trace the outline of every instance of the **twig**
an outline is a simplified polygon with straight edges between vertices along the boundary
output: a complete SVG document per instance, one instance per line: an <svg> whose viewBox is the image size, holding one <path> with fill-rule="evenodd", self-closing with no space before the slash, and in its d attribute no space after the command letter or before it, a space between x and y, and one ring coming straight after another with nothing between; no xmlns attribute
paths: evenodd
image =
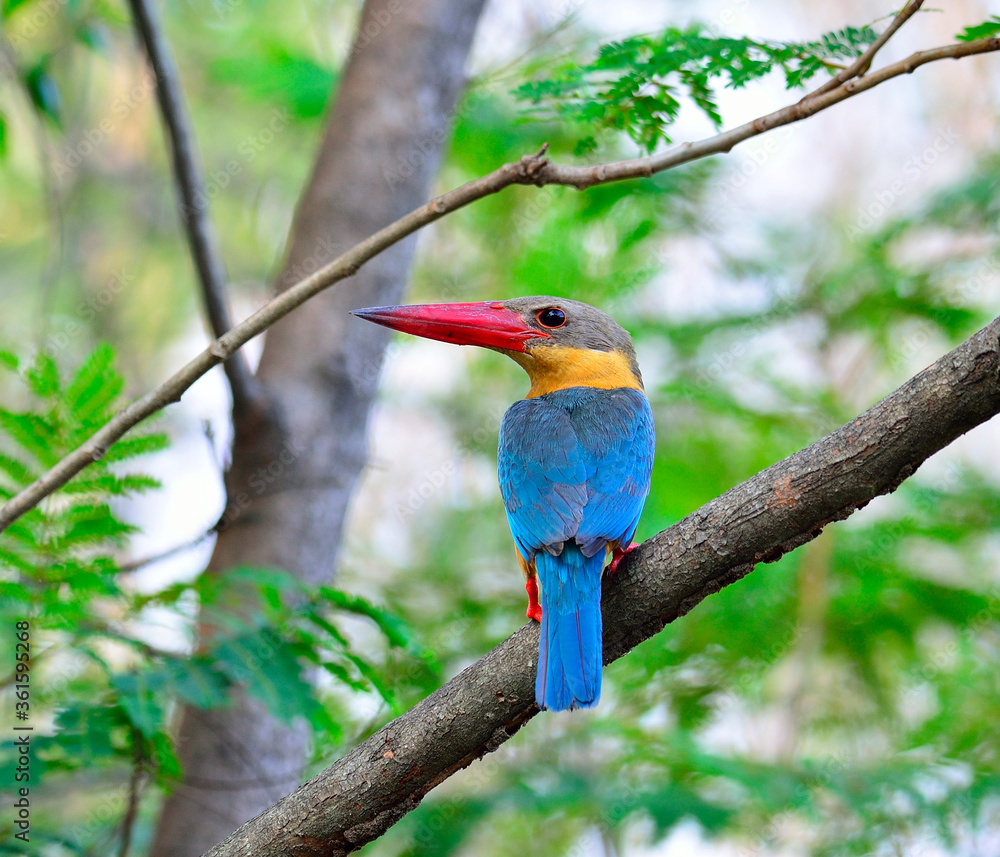
<svg viewBox="0 0 1000 857"><path fill-rule="evenodd" d="M152 564L162 561L193 549L215 534L213 530L201 534L192 540L175 546L159 553L120 564L118 568L118 573L132 573Z"/></svg>
<svg viewBox="0 0 1000 857"><path fill-rule="evenodd" d="M208 212L208 200L204 193L206 185L176 66L152 0L129 0L136 32L144 49L156 80L156 95L169 143L173 166L173 173L180 200L180 212L200 284L207 315L214 337L220 337L233 326L227 301L227 277L217 237ZM256 385L244 355L240 354L226 363L224 368L232 391L234 416L238 416L247 412L255 397Z"/></svg>
<svg viewBox="0 0 1000 857"><path fill-rule="evenodd" d="M128 857L132 839L132 835L139 807L145 759L143 751L144 738L138 729L132 728L133 752L133 764L128 789L128 795L126 811L121 824L121 844L119 850L118 857Z"/></svg>
<svg viewBox="0 0 1000 857"><path fill-rule="evenodd" d="M847 67L806 97L810 98L824 94L852 79L863 75L868 71L876 54L904 23L917 12L923 4L923 0L909 0L905 7L896 15L889 25L859 57L856 61Z"/></svg>
<svg viewBox="0 0 1000 857"><path fill-rule="evenodd" d="M603 581L604 663L615 661L712 594L750 573L758 563L771 562L815 538L831 522L845 519L876 497L894 490L933 454L1000 411L1000 317L852 422L727 492L629 553L618 573ZM206 857L345 855L376 839L417 805L431 789L503 743L538 712L533 696L539 625L531 622L454 679L285 798L244 825Z"/></svg>
<svg viewBox="0 0 1000 857"><path fill-rule="evenodd" d="M831 91L788 106L721 134L695 143L687 143L654 156L583 167L552 164L545 155L545 149L437 197L354 246L332 262L287 289L217 340L160 386L129 405L78 448L0 508L0 532L92 462L101 458L110 446L141 421L179 398L195 381L284 316L321 291L354 274L364 263L415 231L472 202L516 184L561 184L583 189L608 182L651 176L666 169L712 155L729 152L735 145L774 128L800 121L829 107L930 62L992 52L1000 49L1000 38L990 38L922 51L859 79L848 81Z"/></svg>

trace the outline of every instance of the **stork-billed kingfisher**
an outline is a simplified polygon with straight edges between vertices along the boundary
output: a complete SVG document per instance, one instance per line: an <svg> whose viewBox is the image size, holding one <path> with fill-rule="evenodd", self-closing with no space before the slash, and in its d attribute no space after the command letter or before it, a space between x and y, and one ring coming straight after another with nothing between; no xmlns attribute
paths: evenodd
<svg viewBox="0 0 1000 857"><path fill-rule="evenodd" d="M354 315L397 330L445 342L486 347L507 354L528 373L530 392L507 411L500 427L498 458L499 483L529 597L528 616L542 622L535 696L539 707L557 710L594 707L600 697L602 660L601 576L607 559L613 556L612 569L630 546L650 485L654 448L654 427L630 335L605 313L579 301L543 296L492 302L383 307L356 310Z"/></svg>

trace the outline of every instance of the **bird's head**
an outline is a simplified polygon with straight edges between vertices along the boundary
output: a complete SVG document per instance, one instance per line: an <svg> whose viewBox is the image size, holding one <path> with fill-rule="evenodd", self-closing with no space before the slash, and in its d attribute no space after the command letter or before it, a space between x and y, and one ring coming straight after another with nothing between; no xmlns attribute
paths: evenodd
<svg viewBox="0 0 1000 857"><path fill-rule="evenodd" d="M573 386L586 386L607 389L622 387L642 389L642 381L630 335L608 315L590 305L574 300L549 296L535 296L504 301L383 307L354 310L354 315L399 331L454 344L481 346L505 353L525 369L531 381L530 397Z"/></svg>

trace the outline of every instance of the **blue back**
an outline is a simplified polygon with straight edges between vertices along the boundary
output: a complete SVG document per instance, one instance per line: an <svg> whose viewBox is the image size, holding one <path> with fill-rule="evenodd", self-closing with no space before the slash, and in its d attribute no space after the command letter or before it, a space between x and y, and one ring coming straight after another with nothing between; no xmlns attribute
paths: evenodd
<svg viewBox="0 0 1000 857"><path fill-rule="evenodd" d="M649 402L641 391L625 388L610 390L574 387L515 403L505 414L500 431L498 462L500 486L512 534L521 554L529 563L538 549L557 554L562 543L575 537L586 557L599 553L609 541L627 546L632 538L649 489L654 451L654 428Z"/></svg>
<svg viewBox="0 0 1000 857"><path fill-rule="evenodd" d="M609 390L575 387L516 402L506 413L501 426L498 460L499 479L510 528L521 557L538 571L542 587L542 634L537 691L539 706L557 709L593 705L599 696L601 656L600 581L607 545L627 547L633 536L649 489L654 451L654 428L649 402L641 391L625 388Z"/></svg>

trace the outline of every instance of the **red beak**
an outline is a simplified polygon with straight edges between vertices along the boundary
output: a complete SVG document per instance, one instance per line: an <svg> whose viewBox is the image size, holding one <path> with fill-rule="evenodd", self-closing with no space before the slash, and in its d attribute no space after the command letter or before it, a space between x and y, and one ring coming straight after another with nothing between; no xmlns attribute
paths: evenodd
<svg viewBox="0 0 1000 857"><path fill-rule="evenodd" d="M497 302L463 303L378 307L355 310L352 314L369 321L403 332L449 343L524 352L526 342L533 338L549 336L545 333L527 326L519 314Z"/></svg>

